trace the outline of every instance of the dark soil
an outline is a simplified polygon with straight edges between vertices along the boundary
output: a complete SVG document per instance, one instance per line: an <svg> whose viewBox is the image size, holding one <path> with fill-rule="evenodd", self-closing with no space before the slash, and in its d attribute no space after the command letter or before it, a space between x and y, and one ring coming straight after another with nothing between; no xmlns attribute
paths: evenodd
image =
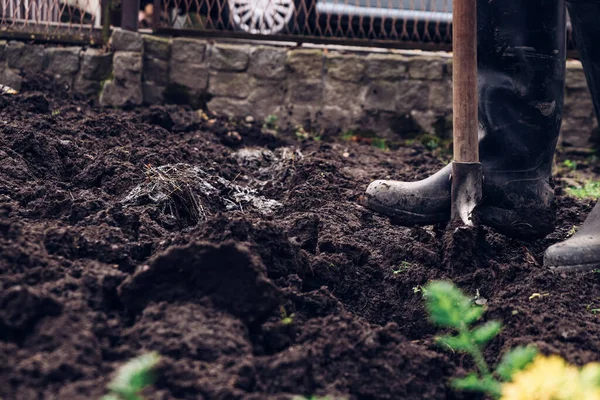
<svg viewBox="0 0 600 400"><path fill-rule="evenodd" d="M174 106L143 108L126 111L101 110L40 78L26 83L22 94L1 97L0 108L0 399L89 399L101 397L114 370L126 360L152 349L163 355L156 384L147 393L147 399L287 399L295 395L326 395L355 399L452 399L477 397L452 392L448 381L472 367L469 359L436 347L433 337L440 332L427 322L421 295L413 289L433 279L451 279L472 296L477 292L488 300L487 319L501 319L506 327L485 353L489 362L496 363L503 351L517 344L534 343L545 352L557 353L578 364L597 360L600 349L600 316L591 311L600 307L600 274L559 275L542 268L542 252L583 221L595 202L569 198L557 187L559 216L556 231L544 239L531 242L516 241L484 228L473 269L445 269L442 262L443 227L402 227L358 205L358 199L372 178L421 179L445 164L441 157L418 144L385 151L367 144L345 141L327 134L300 141L292 134L266 132L258 122L230 122ZM580 172L598 177L600 164L579 162ZM549 294L531 300L532 293Z"/></svg>

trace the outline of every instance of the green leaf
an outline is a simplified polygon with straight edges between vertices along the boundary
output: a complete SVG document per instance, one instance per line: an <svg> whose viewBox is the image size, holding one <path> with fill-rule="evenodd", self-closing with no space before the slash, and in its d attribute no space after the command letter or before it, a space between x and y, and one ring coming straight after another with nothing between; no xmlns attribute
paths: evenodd
<svg viewBox="0 0 600 400"><path fill-rule="evenodd" d="M100 400L122 400L122 398L118 396L113 394L111 394L103 396Z"/></svg>
<svg viewBox="0 0 600 400"><path fill-rule="evenodd" d="M472 345L469 340L468 336L462 335L455 336L442 336L437 338L436 341L449 347L454 350L463 351L469 351Z"/></svg>
<svg viewBox="0 0 600 400"><path fill-rule="evenodd" d="M501 323L497 321L490 321L477 327L472 330L472 337L475 343L481 346L485 345L499 333L502 327Z"/></svg>
<svg viewBox="0 0 600 400"><path fill-rule="evenodd" d="M485 310L486 309L480 306L471 306L469 310L465 311L464 315L463 316L463 320L465 324L469 325L477 321L483 314Z"/></svg>
<svg viewBox="0 0 600 400"><path fill-rule="evenodd" d="M536 348L532 346L520 346L512 349L503 356L501 361L497 367L496 371L501 378L505 381L511 381L514 374L522 370L530 364L536 356L538 352Z"/></svg>
<svg viewBox="0 0 600 400"><path fill-rule="evenodd" d="M479 308L472 308L469 298L462 293L452 282L436 281L427 285L425 289L427 290L426 304L430 318L435 324L457 328L461 326L463 322L467 323L478 313L479 317L483 311L472 311Z"/></svg>
<svg viewBox="0 0 600 400"><path fill-rule="evenodd" d="M501 394L501 387L500 383L496 381L492 378L479 378L476 373L472 373L463 378L457 378L452 380L452 387L457 390L478 392L482 392L496 397Z"/></svg>
<svg viewBox="0 0 600 400"><path fill-rule="evenodd" d="M156 353L152 352L147 354L142 355L129 361L118 370L116 376L108 386L108 389L126 399L136 399L139 392L147 386L153 383L154 378L152 374L152 370L160 360L160 356Z"/></svg>

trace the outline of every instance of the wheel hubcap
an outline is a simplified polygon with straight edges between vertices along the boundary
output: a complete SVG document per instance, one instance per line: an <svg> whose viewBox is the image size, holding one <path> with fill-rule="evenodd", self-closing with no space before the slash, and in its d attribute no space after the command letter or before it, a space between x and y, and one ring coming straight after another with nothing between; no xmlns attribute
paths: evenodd
<svg viewBox="0 0 600 400"><path fill-rule="evenodd" d="M229 5L233 21L239 28L247 32L255 34L275 34L283 30L287 25L293 16L295 8L293 0L229 0Z"/></svg>

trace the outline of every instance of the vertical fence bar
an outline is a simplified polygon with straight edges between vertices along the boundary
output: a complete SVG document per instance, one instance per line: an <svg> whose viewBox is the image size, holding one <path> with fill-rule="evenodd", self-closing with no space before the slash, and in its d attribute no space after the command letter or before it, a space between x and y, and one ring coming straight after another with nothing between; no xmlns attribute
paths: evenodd
<svg viewBox="0 0 600 400"><path fill-rule="evenodd" d="M136 32L138 31L138 24L139 4L139 0L122 0L122 13L121 28L125 30Z"/></svg>
<svg viewBox="0 0 600 400"><path fill-rule="evenodd" d="M107 44L110 36L111 14L112 0L101 0L101 11L102 35L103 43Z"/></svg>
<svg viewBox="0 0 600 400"><path fill-rule="evenodd" d="M161 15L162 15L161 6L161 0L153 0L153 4L152 25L152 29L155 30L159 28Z"/></svg>

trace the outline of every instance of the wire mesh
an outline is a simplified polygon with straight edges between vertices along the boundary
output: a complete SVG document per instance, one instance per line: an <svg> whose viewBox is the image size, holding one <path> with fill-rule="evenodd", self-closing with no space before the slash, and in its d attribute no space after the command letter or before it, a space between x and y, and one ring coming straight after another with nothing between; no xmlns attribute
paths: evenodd
<svg viewBox="0 0 600 400"><path fill-rule="evenodd" d="M313 41L332 39L338 43L367 43L374 46L380 45L430 49L451 49L452 0L134 0L133 7L139 2L139 22L141 28L152 28L160 32L168 31L178 34L200 34L204 36L239 37L270 40ZM88 35L102 27L103 8L118 9L123 3L131 0L109 0L0 0L0 32ZM574 49L574 41L569 28L569 48ZM116 26L120 25L118 21L111 21Z"/></svg>
<svg viewBox="0 0 600 400"><path fill-rule="evenodd" d="M381 43L388 41L399 43L411 43L410 47L448 49L452 41L452 0L159 0L161 7L157 28L163 31L174 30L186 30L190 34L202 32L206 37L217 32L222 36L226 36L229 31L231 36L283 40L289 37L290 41L306 41L329 38L342 39L358 42L362 40ZM568 48L573 49L574 43L569 24L568 39Z"/></svg>
<svg viewBox="0 0 600 400"><path fill-rule="evenodd" d="M451 43L452 0L162 0L160 26L176 29L188 29L204 31L235 31L260 36L288 35L309 37L407 41L422 43Z"/></svg>
<svg viewBox="0 0 600 400"><path fill-rule="evenodd" d="M81 35L90 34L93 30L101 27L101 21L102 9L101 0L0 0L0 28L1 32L22 33L36 33L54 35L59 34L64 35Z"/></svg>

